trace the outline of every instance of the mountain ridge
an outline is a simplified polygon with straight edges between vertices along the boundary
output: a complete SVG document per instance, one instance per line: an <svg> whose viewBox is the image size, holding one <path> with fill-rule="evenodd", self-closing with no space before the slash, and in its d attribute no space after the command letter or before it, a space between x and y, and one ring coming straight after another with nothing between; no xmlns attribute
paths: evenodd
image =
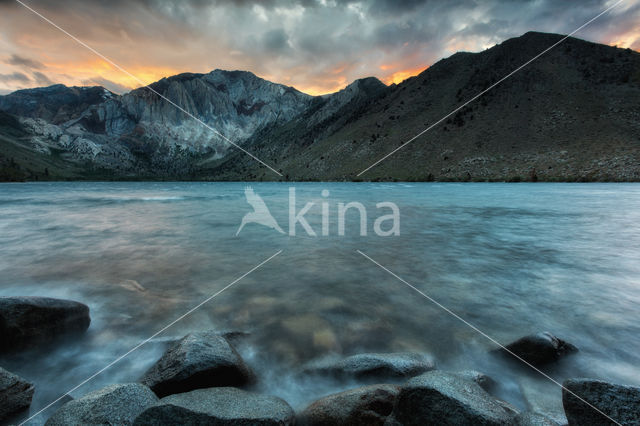
<svg viewBox="0 0 640 426"><path fill-rule="evenodd" d="M640 115L638 100L640 93L640 53L571 38L489 92L361 176L356 175L454 110L547 47L562 39L562 35L531 32L478 53L459 53L439 61L424 71L370 101L365 113L353 112L348 125L306 150L301 151L270 134L259 135L263 139L279 145L287 158L275 158L256 140L250 145L254 153L288 171L289 179L370 180L453 180L506 181L533 180L569 181L639 181ZM255 171L243 158L227 161L228 176ZM264 177L256 172L257 180Z"/></svg>
<svg viewBox="0 0 640 426"><path fill-rule="evenodd" d="M394 155L360 177L356 174L525 62L565 36L531 31L479 53L459 52L436 63L400 84L387 86L373 77L357 80L336 93L313 97L288 86L270 82L247 71L214 70L207 74L183 73L151 83L151 87L284 174L285 179L300 180L640 180L638 166L640 139L640 108L633 99L640 99L640 53L570 38ZM14 93L0 97L0 170L4 180L20 176L11 163L23 168L22 179L63 178L274 180L277 176L150 91L142 87L120 96L99 88L69 88L75 94L57 110L46 102L21 105ZM15 151L29 160L29 151L39 158L30 168L10 155ZM54 159L67 165L52 164L46 176L33 170Z"/></svg>

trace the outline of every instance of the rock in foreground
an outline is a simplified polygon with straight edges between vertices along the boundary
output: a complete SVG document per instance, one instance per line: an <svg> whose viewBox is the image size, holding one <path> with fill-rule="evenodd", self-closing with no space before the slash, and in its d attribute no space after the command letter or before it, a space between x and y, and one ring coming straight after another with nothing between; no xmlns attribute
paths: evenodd
<svg viewBox="0 0 640 426"><path fill-rule="evenodd" d="M28 408L31 403L34 390L34 386L20 377L0 367L0 422L12 415L20 412Z"/></svg>
<svg viewBox="0 0 640 426"><path fill-rule="evenodd" d="M543 332L535 335L525 336L506 346L509 351L531 364L535 366L541 366L558 360L564 356L578 351L578 348L572 344L558 338L548 332ZM513 355L503 349L499 349L501 353L518 361Z"/></svg>
<svg viewBox="0 0 640 426"><path fill-rule="evenodd" d="M304 371L309 374L324 375L330 375L342 378L354 378L362 380L395 379L406 379L434 369L435 364L431 356L421 353L367 353L354 355L340 359L324 359L312 361L305 366Z"/></svg>
<svg viewBox="0 0 640 426"><path fill-rule="evenodd" d="M297 424L304 426L328 426L333 425L356 426L368 426L383 425L385 421L392 411L394 402L399 390L398 386L386 384L381 384L362 387L327 396L313 403L299 415Z"/></svg>
<svg viewBox="0 0 640 426"><path fill-rule="evenodd" d="M428 424L447 425L505 425L513 423L515 413L493 398L476 383L463 378L457 374L438 371L431 371L411 379L401 387L400 392L396 400L392 416L394 422L407 426L415 425L420 426Z"/></svg>
<svg viewBox="0 0 640 426"><path fill-rule="evenodd" d="M292 425L294 421L294 413L291 407L282 399L271 396L257 394L234 388L224 387L220 388L199 389L189 392L169 396L162 399L155 405L146 409L135 421L135 426L155 426L160 424L183 425L229 425L278 426Z"/></svg>
<svg viewBox="0 0 640 426"><path fill-rule="evenodd" d="M89 308L85 305L76 301L38 297L0 297L0 308L0 351L4 352L18 350L39 343L48 342L59 336L86 331L90 324Z"/></svg>
<svg viewBox="0 0 640 426"><path fill-rule="evenodd" d="M610 419L623 425L640 425L640 387L636 387L613 384L602 381L587 379L569 379L563 383L564 388L562 398L566 416L570 425L584 425L588 424L609 425L615 424ZM605 414L608 418L576 397L575 394Z"/></svg>
<svg viewBox="0 0 640 426"><path fill-rule="evenodd" d="M253 376L241 357L225 338L214 332L200 332L189 334L169 348L156 364L150 368L141 380L142 383L148 386L160 397L198 389L221 386L240 386L249 383Z"/></svg>
<svg viewBox="0 0 640 426"><path fill-rule="evenodd" d="M46 422L46 426L89 425L131 425L137 416L148 407L156 403L158 399L154 393L146 386L136 383L111 385L65 404Z"/></svg>

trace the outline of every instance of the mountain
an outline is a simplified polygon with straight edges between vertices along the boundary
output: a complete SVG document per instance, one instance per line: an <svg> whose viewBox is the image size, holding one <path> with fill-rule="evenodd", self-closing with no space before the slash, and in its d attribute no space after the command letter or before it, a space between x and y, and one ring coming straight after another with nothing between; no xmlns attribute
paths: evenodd
<svg viewBox="0 0 640 426"><path fill-rule="evenodd" d="M43 88L20 90L0 98L0 147L0 167L21 169L24 178L125 178L187 178L194 175L197 162L203 159L211 160L224 157L231 146L224 139L169 103L167 98L235 143L241 144L259 128L274 123L283 123L290 120L309 105L313 98L293 88L266 81L249 72L216 70L206 74L186 73L163 79L150 85L152 90L141 88L121 96L112 93L101 87L67 87L60 85ZM53 161L44 173L43 165L48 159ZM14 177L21 174L14 170L5 174Z"/></svg>
<svg viewBox="0 0 640 426"><path fill-rule="evenodd" d="M293 180L623 180L640 181L640 53L570 38L363 174L357 174L565 36L531 32L478 53L459 52L398 85L386 86L373 77L357 80L344 89L329 95L312 97L287 86L271 83L248 72L216 70L208 74L182 74L152 83L152 88ZM108 179L189 179L269 180L281 178L145 87L120 96L100 87L80 88L59 86L22 90L0 97L0 179Z"/></svg>
<svg viewBox="0 0 640 426"><path fill-rule="evenodd" d="M640 180L640 53L570 38L374 167L361 175L357 174L436 122L563 37L559 35L530 32L479 53L460 52L433 65L420 74L363 101L324 122L321 130L273 128L248 141L248 149L266 162L275 163L293 180L351 179L384 180ZM269 178L268 173L235 153L218 170L223 169L227 176L255 175L256 179Z"/></svg>

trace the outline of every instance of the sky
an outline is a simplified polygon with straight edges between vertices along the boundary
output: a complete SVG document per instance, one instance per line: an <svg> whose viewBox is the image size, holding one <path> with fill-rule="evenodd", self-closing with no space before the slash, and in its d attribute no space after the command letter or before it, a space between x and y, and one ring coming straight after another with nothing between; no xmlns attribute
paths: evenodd
<svg viewBox="0 0 640 426"><path fill-rule="evenodd" d="M248 70L265 79L295 87L304 92L315 95L337 91L358 78L374 76L388 84L398 83L457 51L480 51L530 30L568 34L618 0L376 0L366 1L344 0L186 0L180 1L158 0L20 0L130 73L126 74L45 21L15 0L0 0L0 95L19 89L61 83L67 85L101 85L119 94L181 72L207 73L215 69ZM576 37L640 51L640 0L624 0L617 7L578 33Z"/></svg>

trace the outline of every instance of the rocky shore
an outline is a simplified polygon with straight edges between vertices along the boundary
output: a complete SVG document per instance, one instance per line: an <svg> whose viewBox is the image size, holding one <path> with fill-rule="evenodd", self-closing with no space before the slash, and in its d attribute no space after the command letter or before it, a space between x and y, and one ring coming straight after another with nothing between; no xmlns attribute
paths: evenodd
<svg viewBox="0 0 640 426"><path fill-rule="evenodd" d="M284 399L255 392L256 375L235 348L233 334L206 331L192 333L173 343L149 370L135 383L114 384L67 402L50 415L46 425L157 425L166 424L205 425L389 425L559 425L558 420L535 411L522 411L495 396L496 381L479 371L440 371L432 356L422 353L361 353L348 356L317 359L302 366L299 374L308 378L315 377L345 379L356 384L353 388L323 397L297 412ZM0 298L0 330L3 351L19 351L36 344L73 336L85 331L90 323L89 308L79 302L32 297ZM640 425L640 388L585 378L571 378L563 383L562 401L567 425L608 425L613 424ZM538 367L550 365L579 350L576 346L545 332L519 339L493 354L507 362L526 362ZM38 385L0 368L0 423L12 423L22 412L24 420Z"/></svg>

